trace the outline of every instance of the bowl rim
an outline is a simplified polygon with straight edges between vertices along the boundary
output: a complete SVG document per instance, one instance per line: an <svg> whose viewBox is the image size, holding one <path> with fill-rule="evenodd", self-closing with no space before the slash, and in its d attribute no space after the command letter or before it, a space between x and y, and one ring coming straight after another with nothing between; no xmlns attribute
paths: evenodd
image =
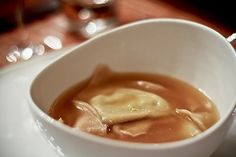
<svg viewBox="0 0 236 157"><path fill-rule="evenodd" d="M79 140L79 138L86 140L90 142L94 142L98 144L103 144L103 145L116 147L128 149L151 150L164 150L172 148L177 148L193 144L203 140L210 135L218 130L228 119L232 118L236 109L236 95L227 112L211 127L205 131L198 135L193 137L177 141L161 143L139 143L122 141L101 137L95 135L80 131L75 131L68 126L62 124L48 115L48 114L41 110L38 106L34 101L32 97L32 90L35 83L43 71L47 69L51 65L55 63L76 50L88 44L93 41L97 40L102 37L115 32L131 27L153 23L171 23L188 25L192 27L197 27L204 30L209 33L213 34L223 41L233 54L236 63L236 56L235 51L231 44L227 41L225 37L213 29L202 24L187 20L182 19L168 18L156 18L152 19L147 19L138 21L123 25L106 32L100 34L76 46L63 55L54 60L50 63L40 72L37 75L31 82L28 91L28 102L32 115L34 111L40 118L57 129L61 130L65 133L73 136Z"/></svg>

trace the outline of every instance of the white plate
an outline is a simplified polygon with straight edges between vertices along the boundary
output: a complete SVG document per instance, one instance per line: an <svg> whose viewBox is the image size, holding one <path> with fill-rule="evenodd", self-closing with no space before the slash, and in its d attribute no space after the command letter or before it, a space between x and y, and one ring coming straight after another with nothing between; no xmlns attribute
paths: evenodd
<svg viewBox="0 0 236 157"><path fill-rule="evenodd" d="M49 144L43 139L34 123L28 108L27 102L26 95L30 82L35 75L44 67L50 62L61 54L61 52L57 52L50 55L43 56L26 62L8 67L0 71L0 157L41 157L45 156L52 157L57 157L56 153L51 149ZM230 157L236 157L236 119L227 136L221 146L217 150L211 157L221 157L225 156Z"/></svg>
<svg viewBox="0 0 236 157"><path fill-rule="evenodd" d="M53 53L46 56L39 57L26 62L10 66L0 71L0 157L57 157L56 153L51 149L47 143L40 134L37 127L34 123L29 110L26 97L26 93L28 89L30 82L35 75L53 59L62 53Z"/></svg>

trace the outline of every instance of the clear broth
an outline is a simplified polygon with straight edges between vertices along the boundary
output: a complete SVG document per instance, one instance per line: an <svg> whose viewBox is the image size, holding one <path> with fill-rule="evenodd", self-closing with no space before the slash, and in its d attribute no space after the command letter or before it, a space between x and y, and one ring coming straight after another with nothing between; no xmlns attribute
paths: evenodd
<svg viewBox="0 0 236 157"><path fill-rule="evenodd" d="M50 108L49 115L58 121L61 118L66 125L73 127L77 119L80 118L81 112L73 105L72 100L78 100L88 102L93 97L99 94L101 90L106 89L112 90L118 88L132 88L150 92L158 95L165 99L170 104L172 109L175 110L176 108L187 109L196 113L206 114L208 116L204 116L203 122L206 127L206 129L212 126L220 118L216 107L210 99L200 91L189 84L175 78L158 74L137 73L133 72L126 73L114 72L106 69L100 71L99 74L102 78L97 77L96 71L91 77L79 83L62 93L55 101ZM176 114L172 114L167 116L156 118L151 118L152 124L147 133L139 136L133 137L124 135L122 136L116 133L112 129L110 125L106 135L95 132L89 132L89 133L107 138L132 142L147 143L158 143L175 141L191 137L196 135L185 135L183 132L183 125L192 120L188 117ZM156 85L153 87L143 86L141 82L148 82Z"/></svg>

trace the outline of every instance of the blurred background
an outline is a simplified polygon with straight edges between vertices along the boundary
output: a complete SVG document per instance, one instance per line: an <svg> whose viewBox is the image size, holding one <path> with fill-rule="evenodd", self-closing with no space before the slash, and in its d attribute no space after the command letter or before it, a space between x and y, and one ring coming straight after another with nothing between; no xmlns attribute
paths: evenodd
<svg viewBox="0 0 236 157"><path fill-rule="evenodd" d="M204 24L216 30L226 37L236 31L235 8L234 1L196 0L111 0L27 0L0 0L0 69L7 65L28 60L34 57L54 52L57 50L72 46L80 43L88 39L93 37L102 32L127 23L143 19L154 18L177 18L190 20Z"/></svg>

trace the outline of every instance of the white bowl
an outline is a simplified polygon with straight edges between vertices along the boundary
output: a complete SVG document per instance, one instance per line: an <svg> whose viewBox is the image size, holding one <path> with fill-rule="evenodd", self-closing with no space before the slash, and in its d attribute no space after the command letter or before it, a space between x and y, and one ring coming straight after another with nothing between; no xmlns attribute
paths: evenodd
<svg viewBox="0 0 236 157"><path fill-rule="evenodd" d="M51 64L38 75L32 83L29 95L29 103L32 114L38 126L50 144L57 152L60 156L77 157L119 157L123 156L128 157L190 157L202 157L209 156L219 145L224 138L232 122L235 107L236 97L236 56L233 48L222 35L207 27L199 24L188 21L173 19L154 19L150 20L146 20L126 25L109 32L100 35L80 45L56 61ZM185 81L204 91L216 104L221 116L220 120L213 126L198 136L181 141L159 144L142 144L125 142L102 138L97 136L82 132L76 133L70 128L52 119L47 114L52 103L64 90L89 76L99 63L105 63L115 70L121 71L144 72L159 73L175 77Z"/></svg>

